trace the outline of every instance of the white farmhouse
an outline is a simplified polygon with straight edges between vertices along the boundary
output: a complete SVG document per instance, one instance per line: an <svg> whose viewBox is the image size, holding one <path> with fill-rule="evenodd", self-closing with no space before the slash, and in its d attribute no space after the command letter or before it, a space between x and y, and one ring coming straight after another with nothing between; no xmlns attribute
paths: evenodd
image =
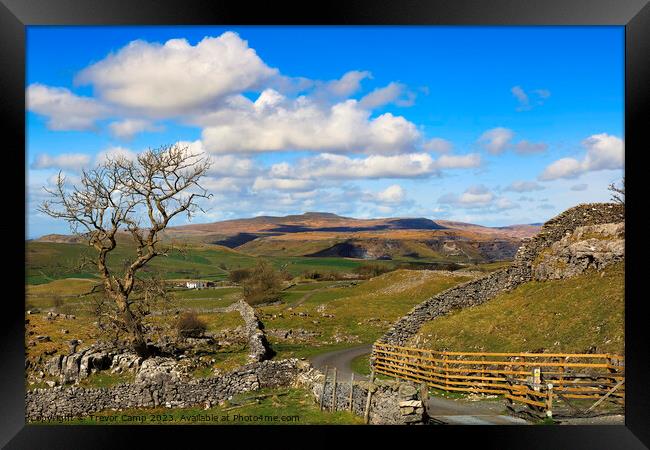
<svg viewBox="0 0 650 450"><path fill-rule="evenodd" d="M185 286L189 289L203 289L207 287L207 283L204 281L187 281Z"/></svg>

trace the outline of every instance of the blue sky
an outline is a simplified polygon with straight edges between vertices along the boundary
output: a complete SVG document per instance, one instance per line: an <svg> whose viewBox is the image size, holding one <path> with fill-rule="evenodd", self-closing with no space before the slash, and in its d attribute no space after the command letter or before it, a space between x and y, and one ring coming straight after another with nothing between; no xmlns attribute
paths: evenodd
<svg viewBox="0 0 650 450"><path fill-rule="evenodd" d="M205 185L214 195L193 223L269 214L280 215L322 210L355 217L387 217L412 216L465 221L493 226L544 221L576 203L608 200L607 184L620 181L623 173L624 67L624 28L618 27L27 27L27 172L28 238L68 231L66 225L38 214L35 206L45 198L42 189L60 169L73 184L83 169L99 163L106 154L134 155L148 147L181 142L214 161Z"/></svg>

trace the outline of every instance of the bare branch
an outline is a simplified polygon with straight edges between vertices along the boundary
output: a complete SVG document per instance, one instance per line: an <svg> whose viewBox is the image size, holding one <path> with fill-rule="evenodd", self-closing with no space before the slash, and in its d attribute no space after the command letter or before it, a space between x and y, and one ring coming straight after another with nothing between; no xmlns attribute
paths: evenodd
<svg viewBox="0 0 650 450"><path fill-rule="evenodd" d="M198 201L211 196L198 182L209 168L209 160L197 154L191 154L186 146L172 145L144 151L133 161L120 156L107 158L105 162L90 170L83 170L80 184L67 188L65 178L59 172L54 188L44 188L52 198L42 203L37 210L54 218L66 220L74 233L83 232L89 245L97 251L96 262L107 296L114 300L123 319L123 324L134 336L141 349L144 344L142 336L141 314L134 314L131 310L129 297L135 287L136 275L152 258L166 253L160 246L159 233L165 229L173 218L182 213L187 213L189 218L196 210L201 210ZM118 236L129 236L135 244L136 256L132 261L125 261L119 276L108 265L106 256L118 246Z"/></svg>

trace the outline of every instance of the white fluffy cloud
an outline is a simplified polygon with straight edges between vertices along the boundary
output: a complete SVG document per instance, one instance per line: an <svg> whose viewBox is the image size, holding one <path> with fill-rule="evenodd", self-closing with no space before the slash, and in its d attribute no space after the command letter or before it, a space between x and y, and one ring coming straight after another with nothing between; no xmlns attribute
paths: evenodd
<svg viewBox="0 0 650 450"><path fill-rule="evenodd" d="M440 138L433 138L426 141L423 145L423 149L427 151L438 153L448 153L452 151L453 146L451 142L447 140Z"/></svg>
<svg viewBox="0 0 650 450"><path fill-rule="evenodd" d="M502 127L498 127L486 131L479 137L478 141L490 154L500 154L509 146L514 134L512 130Z"/></svg>
<svg viewBox="0 0 650 450"><path fill-rule="evenodd" d="M624 147L622 139L603 133L601 134L593 135L589 137L582 142L587 151L587 153L582 163L586 171L591 171L613 169L619 169L623 168L624 162Z"/></svg>
<svg viewBox="0 0 650 450"><path fill-rule="evenodd" d="M480 155L475 153L462 155L441 155L435 162L436 169L460 169L475 168L480 166L482 161Z"/></svg>
<svg viewBox="0 0 650 450"><path fill-rule="evenodd" d="M464 193L462 193L458 199L458 203L465 205L484 205L490 203L494 198L494 194L487 190L488 189L481 185L468 188Z"/></svg>
<svg viewBox="0 0 650 450"><path fill-rule="evenodd" d="M343 155L325 153L314 157L301 160L294 169L282 166L282 170L290 170L295 174L302 174L303 177L337 179L366 179L389 178L414 178L435 175L442 169L468 168L477 167L481 164L480 156L473 154L458 156L443 155L435 161L428 153L412 153L396 155L373 155L363 158L353 158Z"/></svg>
<svg viewBox="0 0 650 450"><path fill-rule="evenodd" d="M207 173L208 176L220 176L244 178L252 177L258 174L260 170L253 159L239 157L235 155L226 154L220 155L213 155L208 153L200 140L190 142L188 141L178 141L176 144L182 147L187 147L187 152L191 155L203 158L207 158L210 162L210 167Z"/></svg>
<svg viewBox="0 0 650 450"><path fill-rule="evenodd" d="M110 147L104 150L99 152L95 157L95 163L100 164L106 162L108 158L116 158L120 157L132 161L136 159L137 155L136 153L127 148L118 146L116 147Z"/></svg>
<svg viewBox="0 0 650 450"><path fill-rule="evenodd" d="M622 140L618 137L604 133L593 135L582 141L582 144L586 151L585 156L580 160L573 158L563 158L558 160L547 166L539 177L540 180L547 181L563 178L574 178L584 173L592 171L622 169L624 165L624 145Z"/></svg>
<svg viewBox="0 0 650 450"><path fill-rule="evenodd" d="M316 157L303 160L299 166L299 170L313 177L326 178L345 178L349 179L370 178L406 178L430 175L436 170L434 160L426 153L409 154L389 156L373 155L366 158L352 158L343 155L329 154L321 154Z"/></svg>
<svg viewBox="0 0 650 450"><path fill-rule="evenodd" d="M520 206L506 197L498 197L486 187L482 185L469 186L462 194L445 194L438 199L438 204L450 205L456 208L469 209L480 209L486 211L502 211L504 210L517 208Z"/></svg>
<svg viewBox="0 0 650 450"><path fill-rule="evenodd" d="M539 177L540 180L547 181L562 178L573 178L584 172L582 164L577 160L573 158L562 158L547 166L543 172Z"/></svg>
<svg viewBox="0 0 650 450"><path fill-rule="evenodd" d="M390 82L387 86L380 88L374 90L362 98L359 103L362 108L373 109L390 103L394 103L399 106L412 106L416 96L411 92L406 92L406 86L400 83L394 82ZM401 97L406 93L406 98Z"/></svg>
<svg viewBox="0 0 650 450"><path fill-rule="evenodd" d="M340 152L396 153L413 150L420 137L417 127L403 117L387 113L371 119L371 112L361 107L357 101L351 99L331 105L325 105L303 96L293 100L285 97L275 90L267 89L253 102L241 96L231 100L228 107L198 119L206 125L202 133L202 139L207 150L216 153L244 152L248 153L293 150Z"/></svg>
<svg viewBox="0 0 650 450"><path fill-rule="evenodd" d="M284 191L304 191L313 189L315 181L306 179L278 178L273 178L257 177L252 187L253 191L261 191L270 189Z"/></svg>
<svg viewBox="0 0 650 450"><path fill-rule="evenodd" d="M525 140L521 140L517 143L513 143L513 139L515 135L514 131L510 129L501 127L497 127L486 131L481 135L477 141L488 153L495 155L500 154L507 150L514 149L514 152L520 155L524 155L542 153L548 148L547 144L540 142L535 143Z"/></svg>
<svg viewBox="0 0 650 450"><path fill-rule="evenodd" d="M364 79L371 77L371 73L367 71L349 71L340 78L341 79L328 81L323 85L322 89L328 93L335 96L344 98L349 96L356 92L360 89L360 82Z"/></svg>
<svg viewBox="0 0 650 450"><path fill-rule="evenodd" d="M148 120L140 119L124 119L126 120L117 121L110 123L108 126L110 133L115 137L120 139L129 140L133 138L137 134L146 131L160 131L161 129Z"/></svg>
<svg viewBox="0 0 650 450"><path fill-rule="evenodd" d="M137 40L78 73L77 82L84 84L92 84L101 97L117 105L159 117L176 115L212 105L219 99L251 89L278 73L277 69L269 68L249 45L234 32L226 32L218 37L206 37L195 45L191 45L186 39L172 39L162 44Z"/></svg>
<svg viewBox="0 0 650 450"><path fill-rule="evenodd" d="M381 202L388 203L400 203L405 199L406 193L404 189L400 185L394 184L381 191L376 194L376 198Z"/></svg>
<svg viewBox="0 0 650 450"><path fill-rule="evenodd" d="M59 87L51 87L36 83L29 86L26 91L26 109L47 117L47 127L53 130L84 130L91 129L95 126L95 122L106 115L108 111L106 107L92 98L77 96L68 89Z"/></svg>
<svg viewBox="0 0 650 450"><path fill-rule="evenodd" d="M231 177L224 177L214 178L208 176L201 180L201 186L209 192L213 194L226 193L234 193L241 192L249 181L244 179Z"/></svg>
<svg viewBox="0 0 650 450"><path fill-rule="evenodd" d="M101 164L106 162L108 158L122 157L132 161L137 157L136 153L127 148L119 147L109 147L96 153L93 158L91 155L79 153L66 153L53 156L45 154L41 154L37 156L31 166L34 169L57 169L78 172L92 164Z"/></svg>
<svg viewBox="0 0 650 450"><path fill-rule="evenodd" d="M90 156L86 154L74 153L68 153L66 154L60 154L55 156L51 156L46 154L41 154L37 156L31 166L34 169L65 169L74 171L78 171L89 164L91 160Z"/></svg>

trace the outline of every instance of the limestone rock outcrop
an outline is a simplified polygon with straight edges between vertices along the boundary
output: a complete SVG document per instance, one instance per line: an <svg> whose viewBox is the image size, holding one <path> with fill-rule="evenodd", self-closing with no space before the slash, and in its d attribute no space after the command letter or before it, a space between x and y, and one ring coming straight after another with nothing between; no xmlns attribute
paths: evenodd
<svg viewBox="0 0 650 450"><path fill-rule="evenodd" d="M566 235L546 249L539 253L532 266L533 279L541 281L545 280L569 278L580 274L589 269L601 270L609 265L624 259L625 251L625 224L621 223L615 223L583 226L577 228L571 233Z"/></svg>

